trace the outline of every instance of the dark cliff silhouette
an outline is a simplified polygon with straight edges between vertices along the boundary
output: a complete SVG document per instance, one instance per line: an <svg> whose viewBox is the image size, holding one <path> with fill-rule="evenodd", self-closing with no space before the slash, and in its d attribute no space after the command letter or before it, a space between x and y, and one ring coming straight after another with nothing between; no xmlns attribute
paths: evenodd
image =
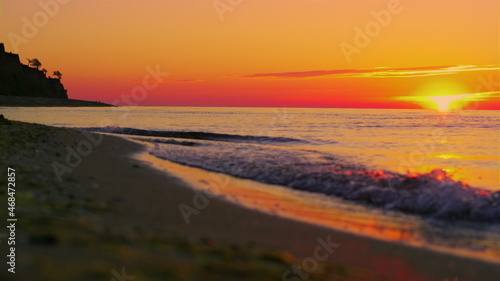
<svg viewBox="0 0 500 281"><path fill-rule="evenodd" d="M0 96L7 96L30 97L40 97L51 98L68 99L67 91L58 78L47 78L44 72L45 71L30 67L21 63L18 55L16 54L5 52L5 48L3 43L0 43Z"/></svg>

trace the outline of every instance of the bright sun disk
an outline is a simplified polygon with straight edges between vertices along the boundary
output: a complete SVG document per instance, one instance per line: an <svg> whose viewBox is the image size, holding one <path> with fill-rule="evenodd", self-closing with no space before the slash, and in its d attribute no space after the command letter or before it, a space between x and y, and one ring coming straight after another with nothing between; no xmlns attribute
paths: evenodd
<svg viewBox="0 0 500 281"><path fill-rule="evenodd" d="M458 109L459 106L453 103L458 100L466 98L470 96L469 94L463 94L459 95L451 95L435 96L431 96L427 97L428 100L436 104L438 110L441 111L448 111L452 109Z"/></svg>

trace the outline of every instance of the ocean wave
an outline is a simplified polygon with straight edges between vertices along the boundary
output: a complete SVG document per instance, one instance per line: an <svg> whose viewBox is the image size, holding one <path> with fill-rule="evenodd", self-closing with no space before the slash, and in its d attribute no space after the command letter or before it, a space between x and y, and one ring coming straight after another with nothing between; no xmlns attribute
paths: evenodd
<svg viewBox="0 0 500 281"><path fill-rule="evenodd" d="M132 139L146 142L155 143L169 144L185 146L200 146L205 144L189 141L177 141L173 139L163 139L139 138L134 138Z"/></svg>
<svg viewBox="0 0 500 281"><path fill-rule="evenodd" d="M250 143L290 143L294 142L299 143L307 143L306 141L298 139L283 137L261 136L251 136L231 134L223 134L206 132L188 131L169 131L147 130L131 128L111 127L95 127L91 128L77 128L86 131L100 132L129 135L140 136L162 137L171 138L188 139L231 142Z"/></svg>
<svg viewBox="0 0 500 281"><path fill-rule="evenodd" d="M500 191L495 192L469 186L462 182L453 180L444 170L437 169L425 174L402 175L388 171L372 170L360 165L348 164L345 159L335 156L314 155L311 151L282 149L279 147L271 149L251 144L216 145L202 148L173 147L160 143L150 152L157 157L182 164L231 175L236 177L284 186L299 190L324 194L379 207L388 210L393 210L430 217L453 220L469 220L491 222L500 221Z"/></svg>
<svg viewBox="0 0 500 281"><path fill-rule="evenodd" d="M334 175L313 176L316 183L292 182L290 186L299 189L311 191L319 191L326 194L333 195L349 200L360 201L373 205L379 206L389 210L395 210L439 218L472 220L479 221L500 221L500 191L495 192L469 186L459 181L455 181L449 177L445 171L440 169L436 169L424 174L402 175L381 171L349 171Z"/></svg>

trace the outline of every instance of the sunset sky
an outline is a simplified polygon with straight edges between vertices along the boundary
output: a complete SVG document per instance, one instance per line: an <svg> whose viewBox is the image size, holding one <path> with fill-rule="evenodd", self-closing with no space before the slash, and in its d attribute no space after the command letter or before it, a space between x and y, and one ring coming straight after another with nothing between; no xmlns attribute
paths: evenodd
<svg viewBox="0 0 500 281"><path fill-rule="evenodd" d="M142 83L150 68L170 73L136 105L210 106L365 107L380 108L445 108L453 100L461 101L455 108L500 109L499 96L499 0L446 1L396 0L289 0L126 0L122 1L64 0L2 0L0 41L5 43L7 51L18 53L25 64L28 58L38 58L50 73L56 69L63 73L62 81L72 99L97 100L110 103L119 101Z"/></svg>

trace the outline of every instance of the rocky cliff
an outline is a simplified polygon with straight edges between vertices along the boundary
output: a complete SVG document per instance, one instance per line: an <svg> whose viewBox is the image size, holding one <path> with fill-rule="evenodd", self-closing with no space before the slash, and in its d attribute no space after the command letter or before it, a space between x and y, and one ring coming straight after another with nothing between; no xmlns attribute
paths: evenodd
<svg viewBox="0 0 500 281"><path fill-rule="evenodd" d="M50 98L61 98L66 99L68 98L67 91L61 83L59 79L51 78L47 78L43 72L35 68L30 67L21 63L18 54L6 53L3 43L0 43L0 95L5 96L43 97Z"/></svg>

